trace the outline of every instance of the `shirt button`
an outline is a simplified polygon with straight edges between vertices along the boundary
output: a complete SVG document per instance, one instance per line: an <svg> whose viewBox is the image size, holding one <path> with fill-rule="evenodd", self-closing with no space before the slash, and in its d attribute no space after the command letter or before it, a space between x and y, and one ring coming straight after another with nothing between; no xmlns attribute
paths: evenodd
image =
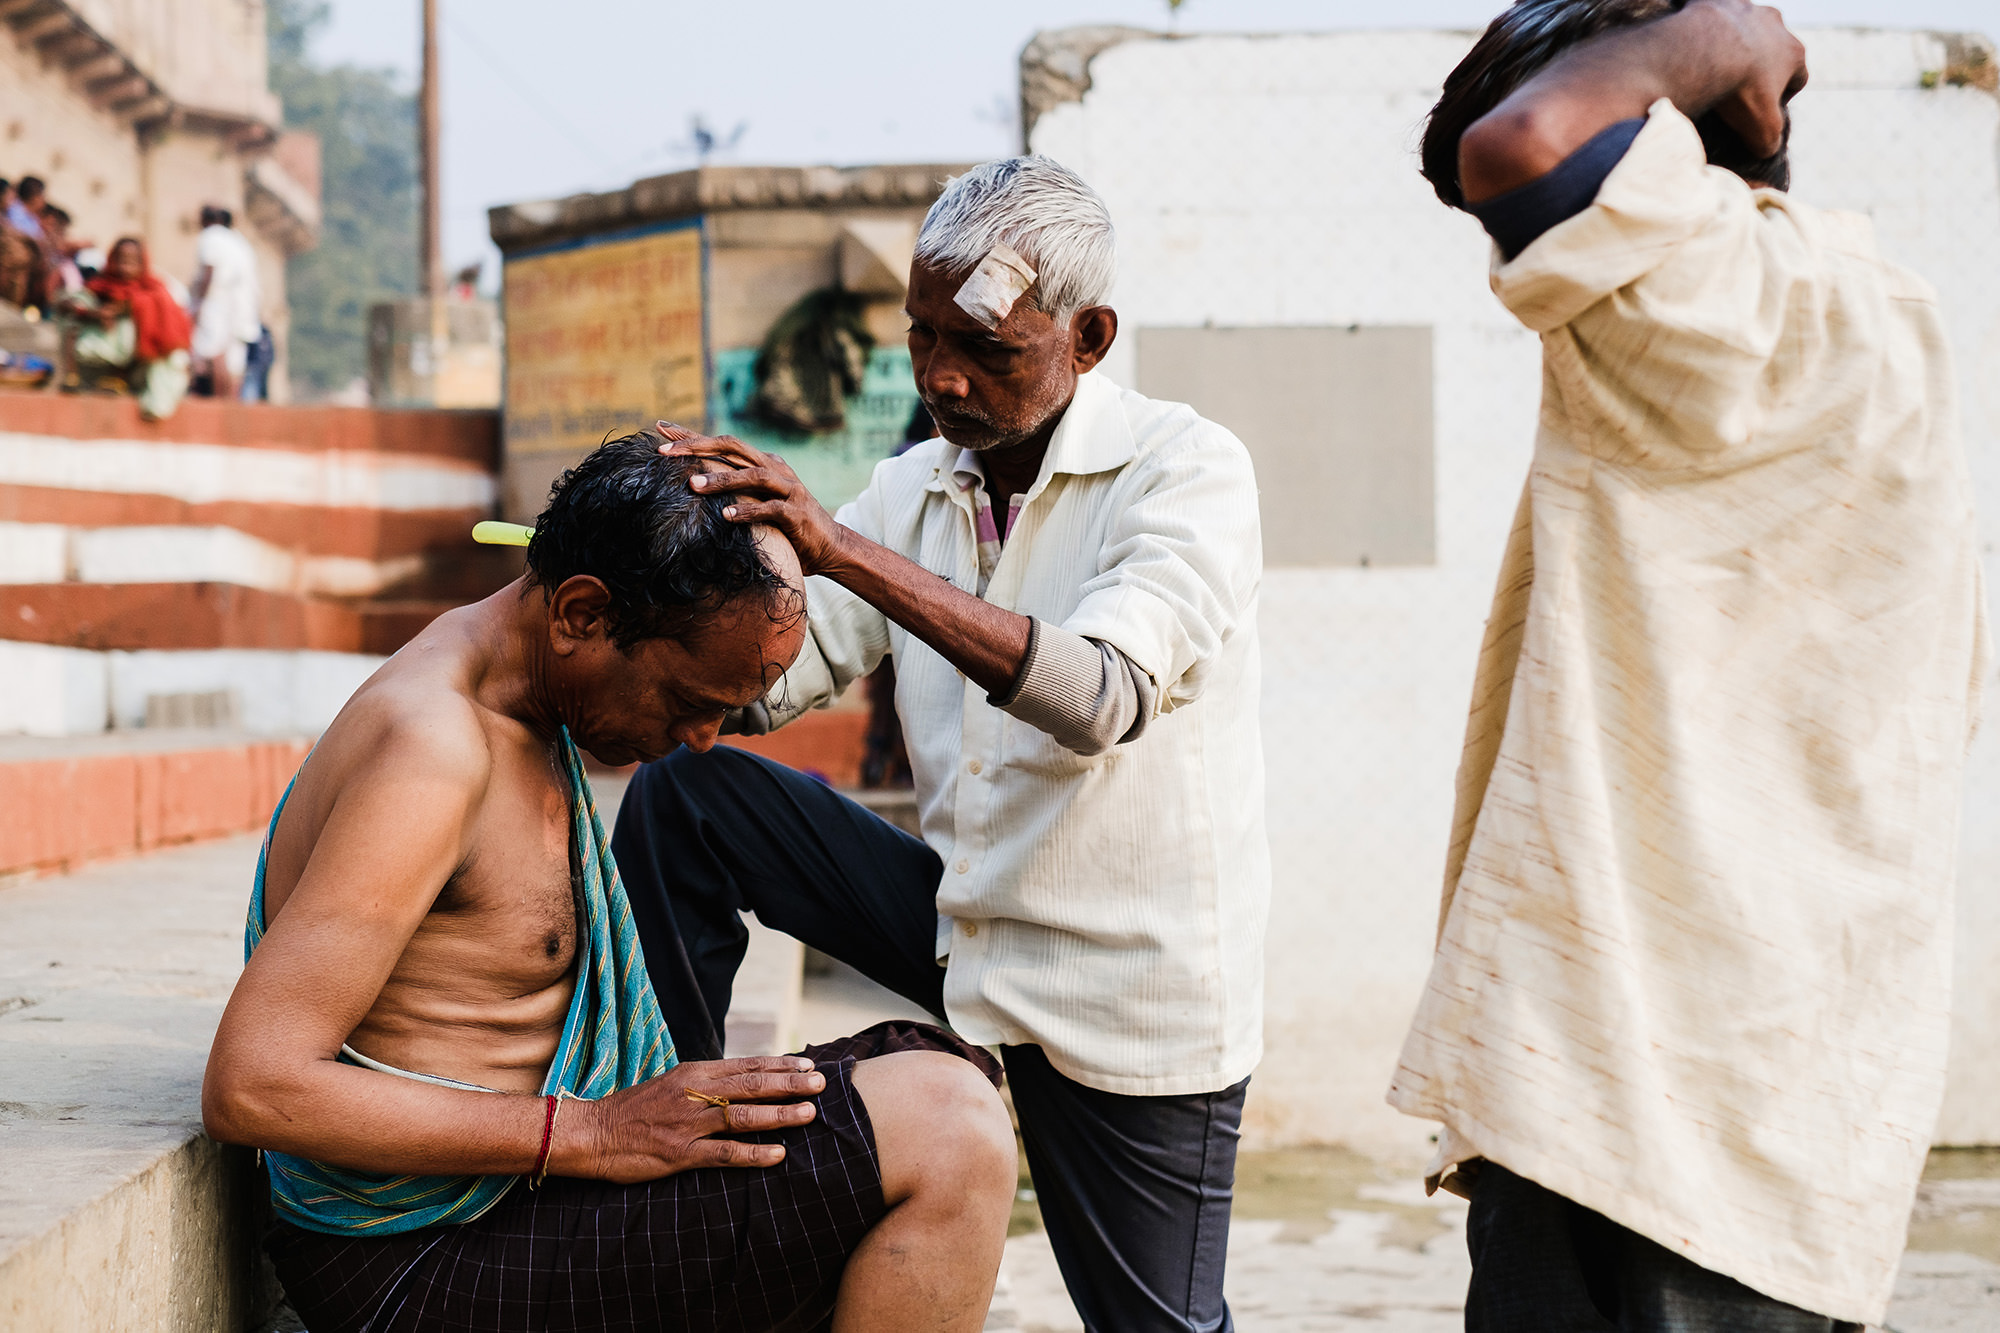
<svg viewBox="0 0 2000 1333"><path fill-rule="evenodd" d="M970 866L969 860L961 859L956 863L955 868L956 873L963 875L969 872Z"/></svg>
<svg viewBox="0 0 2000 1333"><path fill-rule="evenodd" d="M960 923L964 934L969 937L976 936L978 932L978 927L976 923L971 921L965 921Z"/></svg>
<svg viewBox="0 0 2000 1333"><path fill-rule="evenodd" d="M981 774L982 766L981 762L975 759L968 764L968 771L973 775Z"/></svg>

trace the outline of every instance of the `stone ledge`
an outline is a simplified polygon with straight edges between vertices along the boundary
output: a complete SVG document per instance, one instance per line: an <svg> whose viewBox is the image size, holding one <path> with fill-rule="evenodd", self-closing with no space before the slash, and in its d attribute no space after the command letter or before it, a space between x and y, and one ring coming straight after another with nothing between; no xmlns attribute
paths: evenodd
<svg viewBox="0 0 2000 1333"><path fill-rule="evenodd" d="M259 1201L249 1154L216 1146L199 1133L199 1088L212 1033L240 965L243 915L258 839L241 836L0 890L0 1065L8 1075L0 1106L0 1151L10 1168L0 1176L0 1327L24 1330L244 1330L263 1320L274 1293L262 1277L255 1235Z"/></svg>
<svg viewBox="0 0 2000 1333"><path fill-rule="evenodd" d="M219 445L313 453L352 453L443 458L495 472L500 460L499 413L489 409L389 409L245 404L190 397L170 419L154 422L141 419L135 398L121 396L73 395L0 391L0 430L79 441L118 440Z"/></svg>
<svg viewBox="0 0 2000 1333"><path fill-rule="evenodd" d="M0 741L0 874L60 869L180 843L260 829L310 748L306 740L255 740L201 732L179 732L166 738L107 735L63 741Z"/></svg>

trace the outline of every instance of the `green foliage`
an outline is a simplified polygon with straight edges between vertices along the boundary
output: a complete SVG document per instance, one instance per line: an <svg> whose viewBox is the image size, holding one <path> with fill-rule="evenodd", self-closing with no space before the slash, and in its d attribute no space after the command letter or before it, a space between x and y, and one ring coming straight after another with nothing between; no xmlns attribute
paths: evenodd
<svg viewBox="0 0 2000 1333"><path fill-rule="evenodd" d="M290 260L287 273L292 319L290 362L292 380L302 396L338 390L367 371L367 313L370 303L415 293L418 216L415 97L398 89L392 71L341 66L324 69L309 59L311 34L328 19L326 0L268 0L267 15L271 89L283 100L286 127L316 132L322 149L322 240L316 249Z"/></svg>

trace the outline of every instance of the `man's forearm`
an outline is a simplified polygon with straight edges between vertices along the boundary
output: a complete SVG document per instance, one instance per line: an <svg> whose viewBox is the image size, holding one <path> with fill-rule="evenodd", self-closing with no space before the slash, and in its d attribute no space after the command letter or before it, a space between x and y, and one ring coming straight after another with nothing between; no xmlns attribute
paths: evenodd
<svg viewBox="0 0 2000 1333"><path fill-rule="evenodd" d="M1466 131L1460 146L1460 182L1467 200L1479 204L1538 179L1610 126L1646 115L1652 105L1665 97L1692 120L1700 118L1742 88L1758 72L1759 52L1740 23L1720 6L1698 0L1678 13L1638 26L1614 29L1575 46L1551 62Z"/></svg>
<svg viewBox="0 0 2000 1333"><path fill-rule="evenodd" d="M1030 619L988 603L885 547L849 529L842 529L839 561L817 571L852 591L940 654L991 695L1011 687L1026 658L1030 636Z"/></svg>
<svg viewBox="0 0 2000 1333"><path fill-rule="evenodd" d="M300 1072L288 1085L229 1099L235 1112L213 1127L217 1137L351 1169L389 1174L444 1175L527 1174L539 1153L547 1102L540 1096L460 1090L404 1079L334 1061L321 1061ZM565 1132L561 1146L568 1148L565 1174L589 1175L579 1134ZM572 1105L563 1116L581 1122ZM558 1126L569 1132L583 1127L578 1124Z"/></svg>

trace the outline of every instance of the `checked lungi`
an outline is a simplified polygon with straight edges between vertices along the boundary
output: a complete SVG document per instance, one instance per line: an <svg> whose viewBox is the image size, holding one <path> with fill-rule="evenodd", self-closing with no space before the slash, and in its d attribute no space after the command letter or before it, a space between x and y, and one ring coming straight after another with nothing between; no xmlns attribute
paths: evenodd
<svg viewBox="0 0 2000 1333"><path fill-rule="evenodd" d="M1000 1067L989 1054L929 1025L898 1022L804 1051L827 1079L815 1120L806 1126L733 1138L786 1145L786 1160L773 1168L707 1168L633 1185L550 1177L539 1191L518 1183L494 1208L474 1221L385 1236L332 1236L277 1222L265 1242L290 1301L311 1333L509 1333L670 1329L690 1333L787 1333L828 1327L846 1260L885 1210L872 1127L850 1078L856 1060L903 1050L938 1050L967 1058L998 1084Z"/></svg>

